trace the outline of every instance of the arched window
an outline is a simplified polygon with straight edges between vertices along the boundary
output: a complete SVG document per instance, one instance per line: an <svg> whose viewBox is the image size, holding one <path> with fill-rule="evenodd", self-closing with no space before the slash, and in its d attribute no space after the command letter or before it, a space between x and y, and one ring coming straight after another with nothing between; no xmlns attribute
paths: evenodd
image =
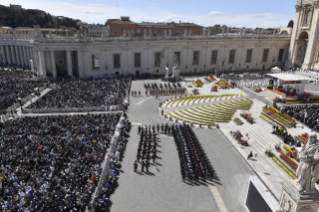
<svg viewBox="0 0 319 212"><path fill-rule="evenodd" d="M312 15L312 10L310 10L307 12L306 23L306 24L310 24Z"/></svg>

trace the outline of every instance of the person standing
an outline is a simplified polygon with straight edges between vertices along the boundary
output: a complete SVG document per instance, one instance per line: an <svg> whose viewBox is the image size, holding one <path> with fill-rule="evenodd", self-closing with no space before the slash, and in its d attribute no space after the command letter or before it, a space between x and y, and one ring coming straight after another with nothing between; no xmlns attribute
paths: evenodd
<svg viewBox="0 0 319 212"><path fill-rule="evenodd" d="M253 154L251 150L250 153L247 158L247 161L248 159L253 157Z"/></svg>
<svg viewBox="0 0 319 212"><path fill-rule="evenodd" d="M134 172L136 172L138 167L137 161L135 159L134 166Z"/></svg>
<svg viewBox="0 0 319 212"><path fill-rule="evenodd" d="M144 172L144 168L145 164L143 160L141 166L141 172Z"/></svg>
<svg viewBox="0 0 319 212"><path fill-rule="evenodd" d="M147 172L149 172L149 169L148 171L149 167L149 161L147 159L145 163L146 171Z"/></svg>

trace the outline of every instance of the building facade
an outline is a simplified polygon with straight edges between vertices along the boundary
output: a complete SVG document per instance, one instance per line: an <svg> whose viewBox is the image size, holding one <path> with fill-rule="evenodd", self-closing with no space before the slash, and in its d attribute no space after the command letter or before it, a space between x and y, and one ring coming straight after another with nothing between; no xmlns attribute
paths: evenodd
<svg viewBox="0 0 319 212"><path fill-rule="evenodd" d="M319 1L313 0L297 0L295 17L294 20L294 25L292 33L288 57L286 64L286 66L296 65L304 69L319 69L319 48L318 41L319 27L318 23L319 19Z"/></svg>

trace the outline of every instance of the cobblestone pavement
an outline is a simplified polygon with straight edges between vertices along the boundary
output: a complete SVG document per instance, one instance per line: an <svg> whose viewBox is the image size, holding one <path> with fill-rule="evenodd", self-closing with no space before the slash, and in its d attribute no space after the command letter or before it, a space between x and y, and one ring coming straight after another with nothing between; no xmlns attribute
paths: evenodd
<svg viewBox="0 0 319 212"><path fill-rule="evenodd" d="M198 137L201 144L216 172L215 179L211 182L190 185L182 182L180 170L178 154L173 138L163 135L159 136L159 150L157 162L158 172L152 162L149 174L139 172L133 173L133 163L136 157L137 149L139 138L137 131L137 125L142 124L149 124L166 123L167 121L159 115L157 111L158 103L168 97L159 97L159 100L152 97L145 97L145 91L143 87L144 82L149 81L134 81L132 84L132 90L140 90L143 96L139 97L131 97L131 105L128 112L129 119L133 122L133 127L122 164L122 172L119 179L119 187L111 197L113 203L111 211L116 212L131 212L142 211L155 212L159 211L164 212L169 212L173 211L182 212L194 211L198 212L219 211L239 212L246 211L244 207L244 201L248 184L249 177L253 173L219 130L213 129L202 129L194 128L194 132Z"/></svg>

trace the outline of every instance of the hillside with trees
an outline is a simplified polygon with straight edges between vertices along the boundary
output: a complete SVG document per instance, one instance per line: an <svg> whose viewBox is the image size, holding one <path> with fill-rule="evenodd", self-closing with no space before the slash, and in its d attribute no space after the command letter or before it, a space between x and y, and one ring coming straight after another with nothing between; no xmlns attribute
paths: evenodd
<svg viewBox="0 0 319 212"><path fill-rule="evenodd" d="M41 28L56 28L61 26L70 27L76 27L76 23L80 21L79 19L74 19L66 17L60 16L53 16L50 14L40 10L33 9L19 10L15 10L9 7L4 6L0 4L0 26L8 26L13 28L20 27L33 27L33 25L40 25Z"/></svg>

